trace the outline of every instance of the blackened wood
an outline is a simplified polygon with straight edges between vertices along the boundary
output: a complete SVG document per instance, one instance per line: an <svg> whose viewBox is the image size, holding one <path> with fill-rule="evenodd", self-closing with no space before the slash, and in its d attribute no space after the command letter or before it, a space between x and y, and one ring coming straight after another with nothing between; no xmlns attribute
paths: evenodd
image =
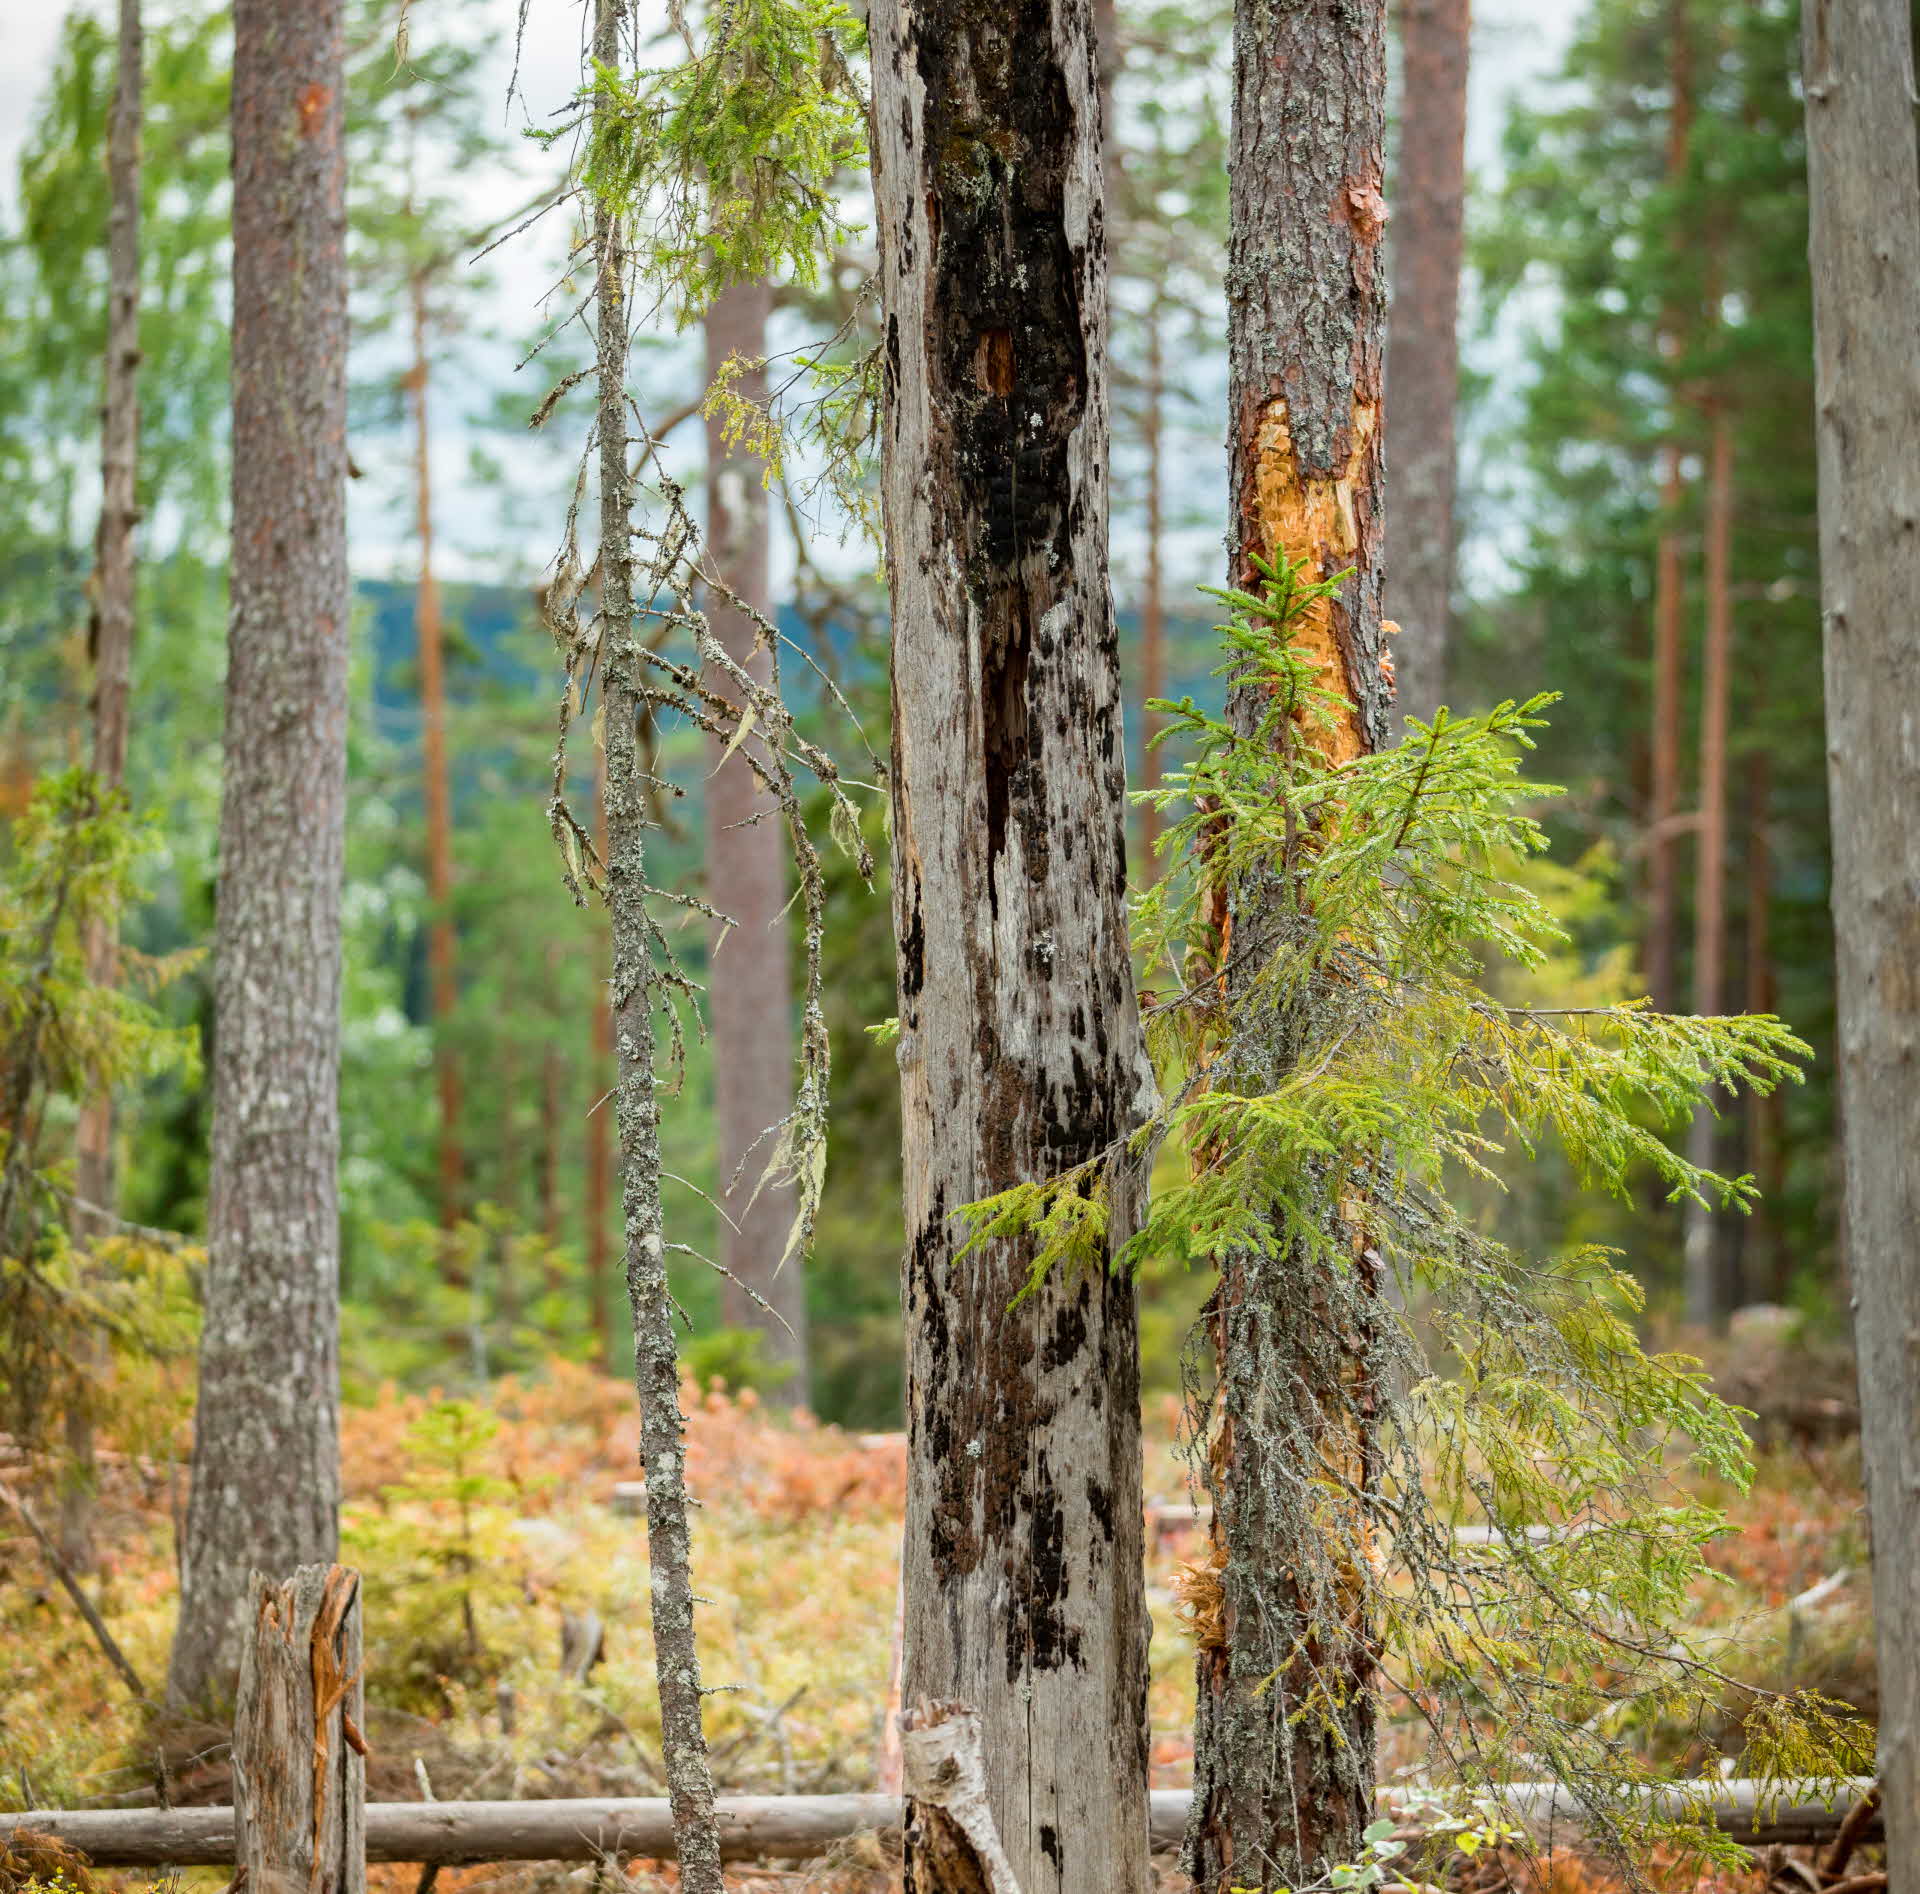
<svg viewBox="0 0 1920 1894"><path fill-rule="evenodd" d="M1031 1248L1002 1241L961 1260L954 1214L966 1203L1097 1157L1139 1124L1151 1096L1126 943L1122 694L1106 565L1108 396L1102 140L1094 23L1087 0L881 0L873 9L873 129L885 320L884 493L894 645L894 881L906 1194L909 1478L905 1549L905 1697L962 1700L979 1711L994 1822L1025 1894L1137 1894L1147 1883L1145 1651L1137 1336L1132 1284L1100 1267L1054 1277L1021 1301ZM1123 1172L1109 1208L1113 1247L1137 1227L1138 1184ZM907 1883L920 1894L948 1886L910 1841Z"/></svg>

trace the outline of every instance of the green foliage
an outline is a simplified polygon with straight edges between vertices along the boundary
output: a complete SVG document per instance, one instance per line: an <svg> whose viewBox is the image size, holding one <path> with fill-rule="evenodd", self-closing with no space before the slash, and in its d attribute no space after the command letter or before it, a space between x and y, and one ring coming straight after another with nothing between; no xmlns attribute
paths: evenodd
<svg viewBox="0 0 1920 1894"><path fill-rule="evenodd" d="M1351 1619L1359 1576L1393 1681L1475 1780L1526 1754L1594 1794L1629 1766L1617 1740L1624 1722L1702 1707L1714 1683L1684 1633L1721 1516L1672 1495L1669 1467L1688 1461L1738 1486L1747 1475L1740 1415L1713 1397L1697 1362L1640 1349L1638 1285L1606 1253L1587 1246L1534 1261L1517 1256L1451 1207L1462 1178L1498 1186L1508 1166L1554 1144L1587 1187L1624 1194L1650 1173L1669 1194L1744 1206L1752 1184L1695 1167L1663 1141L1715 1086L1767 1091L1793 1077L1807 1048L1776 1018L1671 1018L1634 1001L1566 1008L1505 1004L1487 989L1488 961L1539 971L1567 938L1548 904L1516 867L1546 846L1533 810L1549 792L1520 769L1550 698L1418 723L1397 747L1331 764L1325 737L1349 712L1294 640L1339 585L1286 563L1264 568L1260 595L1224 591L1231 709L1215 718L1186 700L1163 708L1194 756L1156 795L1169 814L1169 873L1136 904L1137 945L1151 987L1148 1036L1165 1101L1147 1126L1101 1160L970 1207L971 1243L1017 1237L1030 1247L1033 1273L1097 1265L1106 1251L1110 1168L1176 1149L1117 1268L1170 1258L1226 1275L1271 1314L1275 1332L1195 1391L1198 1415L1236 1399L1240 1425L1270 1432L1261 1466L1317 1468L1297 1492L1265 1496L1266 1555L1287 1572L1316 1638ZM1826 1706L1775 1700L1750 1760L1763 1773L1817 1753L1840 1772ZM1287 1349L1352 1351L1332 1409L1323 1368L1303 1396ZM1231 924L1222 943L1216 890L1227 892ZM1458 1524L1475 1524L1485 1543L1457 1544Z"/></svg>
<svg viewBox="0 0 1920 1894"><path fill-rule="evenodd" d="M597 64L579 115L557 127L532 134L544 142L589 134L580 179L591 200L624 215L644 216L646 236L637 260L641 276L682 323L696 319L729 284L790 275L803 284L816 282L821 256L851 231L834 193L840 173L865 163L865 107L852 64L864 51L864 27L838 0L731 0L715 8L701 40L676 6L672 16L687 57L677 63L625 71Z"/></svg>
<svg viewBox="0 0 1920 1894"><path fill-rule="evenodd" d="M197 1328L187 1253L147 1232L123 1228L81 1245L74 1233L81 1214L98 1215L71 1198L70 1134L84 1100L172 1072L192 1072L197 1052L190 1036L163 1023L152 998L193 961L191 953L154 961L122 946L115 981L93 977L89 940L116 923L134 895L139 862L158 845L153 828L135 823L119 794L103 795L90 773L74 770L40 779L24 812L9 825L0 879L0 1312L0 1411L10 1432L37 1441L49 1437L55 1418L81 1407L99 1419L113 1401L120 1430L147 1440L170 1431L178 1403L163 1366L190 1356ZM103 1342L124 1372L110 1378L97 1358Z"/></svg>

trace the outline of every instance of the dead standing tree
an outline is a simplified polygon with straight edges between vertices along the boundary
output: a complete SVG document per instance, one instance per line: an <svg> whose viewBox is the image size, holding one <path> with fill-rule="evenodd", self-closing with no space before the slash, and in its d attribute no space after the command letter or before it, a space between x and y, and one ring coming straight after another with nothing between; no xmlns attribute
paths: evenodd
<svg viewBox="0 0 1920 1894"><path fill-rule="evenodd" d="M1199 1641L1195 1781L1186 1863L1200 1889L1290 1887L1359 1857L1372 1794L1374 1664L1365 1572L1326 1573L1327 1560L1286 1549L1301 1535L1331 1536L1358 1563L1371 1534L1363 1512L1375 1477L1366 1282L1375 1265L1363 1227L1345 1203L1323 1203L1318 1245L1285 1234L1227 1257L1208 1313L1194 1451L1214 1506L1213 1551L1190 1593ZM1231 584L1258 593L1255 561L1306 561L1309 581L1352 576L1303 621L1295 646L1318 666L1322 687L1348 701L1337 722L1296 732L1337 764L1383 744L1392 696L1381 623L1385 0L1338 8L1242 0L1236 9L1228 272ZM1296 1062L1315 994L1264 999L1259 971L1300 919L1287 891L1266 873L1215 891L1216 955L1233 1030L1222 1071L1236 1090L1272 1091ZM1228 720L1251 736L1267 706L1257 689L1235 688ZM1331 1281L1341 1254L1352 1283Z"/></svg>
<svg viewBox="0 0 1920 1894"><path fill-rule="evenodd" d="M1086 0L880 2L873 9L873 134L884 318L883 494L894 633L894 885L906 1194L909 1471L906 1534L905 1696L961 1702L979 1713L993 1822L1025 1894L1138 1894L1148 1883L1141 1470L1133 1285L1098 1258L1028 1287L1031 1239L995 1239L969 1250L953 1218L969 1202L1094 1159L1136 1129L1152 1100L1126 941L1121 688L1106 564L1108 422L1102 141L1094 20ZM1138 1226L1140 1182L1124 1164L1106 1187L1106 1257ZM961 1888L923 1830L909 1824L906 1877L918 1894Z"/></svg>

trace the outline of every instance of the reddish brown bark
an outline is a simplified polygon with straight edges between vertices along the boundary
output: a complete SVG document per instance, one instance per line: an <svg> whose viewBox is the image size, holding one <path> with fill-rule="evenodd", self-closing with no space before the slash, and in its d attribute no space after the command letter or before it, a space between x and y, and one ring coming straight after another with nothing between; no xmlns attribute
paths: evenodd
<svg viewBox="0 0 1920 1894"><path fill-rule="evenodd" d="M775 1145L773 1129L790 1111L796 1072L788 922L789 875L785 827L743 753L727 757L716 741L707 789L707 900L734 924L714 932L708 1003L712 1031L719 1200L729 1220L720 1229L720 1259L729 1272L722 1297L726 1322L762 1335L764 1360L780 1373L765 1389L769 1399L805 1407L809 1401L803 1263L785 1255L796 1206L791 1187L758 1187ZM716 595L706 604L710 627L728 655L764 684L771 676L773 660L752 614L770 618L769 513L761 463L726 444L723 419L708 420L709 499L708 544L715 571L745 610ZM725 291L708 312L705 324L709 382L735 357L752 364L733 384L743 398L763 402L770 291L765 284L740 284Z"/></svg>
<svg viewBox="0 0 1920 1894"><path fill-rule="evenodd" d="M465 1164L460 1141L461 1083L451 1030L458 997L453 899L452 819L446 728L443 621L440 589L434 566L434 529L429 420L428 286L425 270L416 270L409 282L414 357L408 384L414 403L416 508L420 556L415 615L421 701L427 874L430 915L428 940L429 988L439 1120L437 1209L442 1229L452 1229L464 1212Z"/></svg>
<svg viewBox="0 0 1920 1894"><path fill-rule="evenodd" d="M1259 590L1255 559L1305 561L1309 578L1352 572L1331 605L1302 621L1294 645L1352 705L1350 716L1316 738L1335 762L1359 756L1386 740L1392 696L1382 629L1383 472L1380 418L1385 327L1381 192L1385 119L1385 2L1371 0L1335 11L1241 0L1236 9L1229 252L1230 577L1237 588ZM1373 1641L1361 1584L1346 1581L1335 1609L1275 1548L1312 1527L1280 1497L1304 1486L1295 1457L1309 1438L1366 1494L1376 1458L1365 1392L1367 1337L1304 1244L1281 1243L1228 1258L1209 1311L1218 1390L1204 1417L1203 1475L1213 1502L1213 1601L1199 1612L1194 1792L1184 1863L1203 1894L1297 1886L1358 1857L1373 1792ZM1238 1017L1231 1082L1270 1089L1296 1059L1304 1020L1272 1009L1230 971L1228 1009ZM1219 891L1229 938L1266 943L1235 963L1257 969L1293 924L1266 880ZM1244 689L1233 692L1228 714L1250 736L1262 706ZM1341 1205L1326 1205L1332 1241L1358 1251L1361 1242ZM1360 1560L1368 1522L1343 1518L1347 1559Z"/></svg>
<svg viewBox="0 0 1920 1894"><path fill-rule="evenodd" d="M1684 663L1684 592L1679 514L1684 498L1681 445L1671 437L1662 450L1661 525L1656 548L1650 805L1647 844L1648 910L1643 969L1654 1006L1671 1011L1678 1005L1676 958L1679 900L1681 758ZM1667 159L1668 183L1678 185L1686 175L1693 109L1692 53L1684 0L1669 0L1670 98ZM1662 355L1671 359L1680 348L1680 316L1670 311L1661 336ZM1677 412L1669 427L1678 427Z"/></svg>
<svg viewBox="0 0 1920 1894"><path fill-rule="evenodd" d="M1464 240L1465 153L1471 0L1401 0L1402 90L1392 233L1393 285L1388 366L1388 439L1395 479L1393 546L1388 578L1389 603L1401 629L1393 647L1400 709L1408 714L1431 718L1447 688L1455 556L1456 413L1459 375L1457 332Z"/></svg>

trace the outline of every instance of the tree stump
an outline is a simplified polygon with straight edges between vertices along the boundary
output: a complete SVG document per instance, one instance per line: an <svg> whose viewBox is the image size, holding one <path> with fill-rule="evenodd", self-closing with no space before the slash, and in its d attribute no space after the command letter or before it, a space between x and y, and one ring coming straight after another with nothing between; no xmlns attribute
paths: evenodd
<svg viewBox="0 0 1920 1894"><path fill-rule="evenodd" d="M358 1726L363 1702L359 1574L337 1565L307 1565L282 1582L252 1574L247 1641L243 1652L233 1742L237 1867L235 1886L245 1883L247 1894L365 1894L365 1745Z"/></svg>

